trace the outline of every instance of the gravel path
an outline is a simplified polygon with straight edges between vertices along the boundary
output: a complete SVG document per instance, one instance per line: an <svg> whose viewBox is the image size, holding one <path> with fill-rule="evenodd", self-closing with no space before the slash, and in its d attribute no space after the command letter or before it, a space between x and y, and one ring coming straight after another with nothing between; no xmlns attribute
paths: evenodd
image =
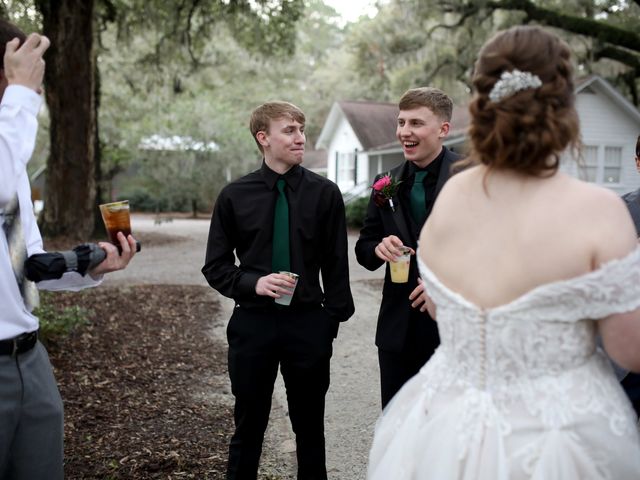
<svg viewBox="0 0 640 480"><path fill-rule="evenodd" d="M356 263L353 253L356 234L349 234L351 286L356 306L356 314L341 327L334 345L334 353L331 366L331 385L327 395L326 424L327 463L330 480L359 480L365 478L367 458L373 432L373 427L380 411L379 394L379 376L374 338L375 325L381 297L381 282L384 271L368 272ZM127 270L110 274L104 284L161 284L208 285L199 270L203 264L209 225L209 220L177 219L156 224L153 216L133 215L132 224L134 232L162 234L181 237L180 241L145 247ZM295 479L295 444L288 417L284 385L279 375L276 385L270 421L264 444L261 472L264 479ZM233 306L233 301L217 294L227 319ZM212 331L220 341L226 343L224 327ZM228 381L224 391L211 393L232 398Z"/></svg>

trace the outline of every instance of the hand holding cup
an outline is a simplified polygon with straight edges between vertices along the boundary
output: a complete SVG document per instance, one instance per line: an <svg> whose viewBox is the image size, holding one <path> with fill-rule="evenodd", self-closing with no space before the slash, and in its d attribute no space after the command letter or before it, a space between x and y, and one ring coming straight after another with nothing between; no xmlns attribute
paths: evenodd
<svg viewBox="0 0 640 480"><path fill-rule="evenodd" d="M273 273L259 278L256 284L255 290L257 295L270 297L277 300L285 296L292 296L297 284L297 275L286 272L280 272L278 273Z"/></svg>
<svg viewBox="0 0 640 480"><path fill-rule="evenodd" d="M409 247L405 247L399 237L392 235L384 237L380 243L374 249L376 256L386 262L392 262L396 261L398 257L404 254L404 249L409 249L411 255L415 255L415 251Z"/></svg>
<svg viewBox="0 0 640 480"><path fill-rule="evenodd" d="M89 272L93 279L107 273L124 269L129 263L134 256L136 252L137 243L134 237L129 234L126 238L122 232L118 232L117 237L119 244L117 247L113 244L109 242L99 242L98 244L106 253L106 258Z"/></svg>

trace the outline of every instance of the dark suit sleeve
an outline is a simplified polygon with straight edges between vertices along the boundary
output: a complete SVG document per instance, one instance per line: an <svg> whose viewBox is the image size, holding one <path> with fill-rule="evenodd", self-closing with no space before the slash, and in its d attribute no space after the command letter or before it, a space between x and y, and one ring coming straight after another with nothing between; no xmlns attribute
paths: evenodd
<svg viewBox="0 0 640 480"><path fill-rule="evenodd" d="M321 268L324 292L324 303L325 309L333 319L340 322L345 321L353 315L355 308L350 288L347 235L344 204L338 187L333 184L329 197L330 201L326 224L326 233Z"/></svg>
<svg viewBox="0 0 640 480"><path fill-rule="evenodd" d="M636 229L637 235L640 235L640 189L635 191L630 192L622 196L622 198L625 202L634 223Z"/></svg>
<svg viewBox="0 0 640 480"><path fill-rule="evenodd" d="M223 189L216 202L211 221L204 268L201 270L209 285L225 296L238 300L256 297L255 286L261 275L242 271L235 263L235 239L236 230L230 200Z"/></svg>
<svg viewBox="0 0 640 480"><path fill-rule="evenodd" d="M356 257L359 264L371 271L375 270L385 263L375 253L376 246L382 241L385 232L383 226L379 207L373 202L373 190L368 203L366 216L357 242L355 248Z"/></svg>

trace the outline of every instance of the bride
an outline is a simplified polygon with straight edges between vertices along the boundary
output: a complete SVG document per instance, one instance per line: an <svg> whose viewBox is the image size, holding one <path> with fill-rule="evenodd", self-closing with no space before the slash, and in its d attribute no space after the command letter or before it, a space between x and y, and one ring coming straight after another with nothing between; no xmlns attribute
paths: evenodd
<svg viewBox="0 0 640 480"><path fill-rule="evenodd" d="M454 176L445 186L421 234L418 256L430 313L437 320L442 344L433 357L397 394L379 418L370 454L368 480L478 479L499 480L640 479L640 440L632 408L595 339L598 332L610 357L625 368L640 371L640 253L632 221L622 201L612 192L558 172L559 155L568 147L577 147L579 131L568 45L541 28L519 26L497 34L480 51L473 78L476 93L470 107L471 119L469 168Z"/></svg>

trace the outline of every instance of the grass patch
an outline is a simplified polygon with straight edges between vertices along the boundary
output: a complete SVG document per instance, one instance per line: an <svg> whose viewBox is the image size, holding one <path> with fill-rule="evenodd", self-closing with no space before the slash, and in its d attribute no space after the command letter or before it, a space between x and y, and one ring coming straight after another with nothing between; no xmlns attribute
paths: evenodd
<svg viewBox="0 0 640 480"><path fill-rule="evenodd" d="M54 302L52 297L55 293L43 291L40 294L40 306L34 310L33 314L38 317L40 326L39 333L39 337L42 342L46 344L64 337L68 335L80 326L87 324L91 311L77 305L67 306L62 306Z"/></svg>

